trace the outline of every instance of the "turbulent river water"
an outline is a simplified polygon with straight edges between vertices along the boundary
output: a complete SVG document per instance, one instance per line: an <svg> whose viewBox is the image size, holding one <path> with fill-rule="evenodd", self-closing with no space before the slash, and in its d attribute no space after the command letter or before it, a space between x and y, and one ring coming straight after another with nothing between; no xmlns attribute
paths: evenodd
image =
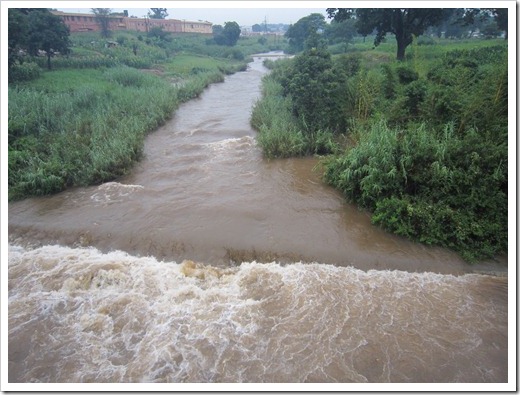
<svg viewBox="0 0 520 395"><path fill-rule="evenodd" d="M259 55L246 71L227 77L224 83L212 85L197 99L180 106L172 120L146 138L145 157L127 177L97 186L69 190L53 196L9 203L9 267L8 271L9 321L9 382L507 382L507 313L507 257L471 267L450 251L419 245L388 234L370 224L369 215L346 203L340 194L320 181L316 158L265 161L249 124L252 104L259 98L261 77L266 73Z"/></svg>

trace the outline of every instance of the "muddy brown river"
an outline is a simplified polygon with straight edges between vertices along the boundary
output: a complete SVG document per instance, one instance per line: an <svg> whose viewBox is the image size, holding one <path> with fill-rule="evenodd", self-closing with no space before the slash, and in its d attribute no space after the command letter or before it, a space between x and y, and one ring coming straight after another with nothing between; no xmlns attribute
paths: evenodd
<svg viewBox="0 0 520 395"><path fill-rule="evenodd" d="M169 122L146 138L143 159L127 177L97 186L72 189L56 195L9 203L9 382L21 382L501 382L508 381L508 302L507 255L471 267L451 251L417 244L389 234L370 224L370 215L345 202L341 194L320 182L319 158L264 160L249 122L252 105L260 97L261 79L266 72L259 55L246 71L228 76L224 82L210 86L199 98L182 105Z"/></svg>

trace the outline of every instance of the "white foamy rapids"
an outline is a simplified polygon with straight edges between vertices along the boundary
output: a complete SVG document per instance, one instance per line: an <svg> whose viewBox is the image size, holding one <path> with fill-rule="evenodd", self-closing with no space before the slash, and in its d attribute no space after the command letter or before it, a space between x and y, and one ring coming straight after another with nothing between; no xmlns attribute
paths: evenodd
<svg viewBox="0 0 520 395"><path fill-rule="evenodd" d="M363 271L352 268L297 263L285 266L247 262L238 267L221 269L188 261L182 263L160 262L151 257L134 257L122 252L102 253L94 248L78 249L50 246L30 250L9 245L9 382L396 382L507 381L507 279L475 275L455 276L426 273L419 274L394 271Z"/></svg>
<svg viewBox="0 0 520 395"><path fill-rule="evenodd" d="M204 144L208 147L214 152L219 153L224 153L230 151L240 151L249 150L250 148L255 146L256 142L255 138L251 136L245 136L238 138L230 138L210 143Z"/></svg>
<svg viewBox="0 0 520 395"><path fill-rule="evenodd" d="M108 182L103 184L102 184L96 188L96 192L91 195L90 199L96 203L106 205L124 201L124 198L129 196L135 191L143 189L144 187L140 185L135 185L123 184L116 182Z"/></svg>

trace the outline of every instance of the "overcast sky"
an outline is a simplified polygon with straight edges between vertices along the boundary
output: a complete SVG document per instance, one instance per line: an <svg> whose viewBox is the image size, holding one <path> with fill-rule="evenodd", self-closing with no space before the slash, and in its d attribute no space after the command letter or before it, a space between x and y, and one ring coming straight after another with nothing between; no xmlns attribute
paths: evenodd
<svg viewBox="0 0 520 395"><path fill-rule="evenodd" d="M250 26L254 24L261 24L266 19L268 23L282 23L289 24L297 22L301 18L313 13L321 13L326 17L326 7L320 8L241 8L240 6L247 2L235 2L234 8L202 8L198 7L184 8L168 7L168 4L160 4L163 8L167 8L168 18L193 21L202 20L222 25L226 22L230 21L234 21L243 26ZM112 8L112 12L121 12L126 9L130 16L144 17L148 12L150 8L122 8L102 7L105 8ZM67 8L57 7L58 11L71 12L90 13L92 8L79 8L86 3L79 3L77 8L73 6L74 2L66 2ZM120 5L125 3L117 2L110 5ZM152 2L149 2L150 5L156 5ZM175 5L176 1L169 3ZM213 3L218 6L219 2ZM197 4L196 1L191 4ZM97 3L94 5L101 5Z"/></svg>

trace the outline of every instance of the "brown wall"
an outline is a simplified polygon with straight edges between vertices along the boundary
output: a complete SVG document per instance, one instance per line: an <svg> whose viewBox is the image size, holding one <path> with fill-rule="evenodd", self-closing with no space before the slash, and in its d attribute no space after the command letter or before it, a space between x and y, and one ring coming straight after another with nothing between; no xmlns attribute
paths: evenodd
<svg viewBox="0 0 520 395"><path fill-rule="evenodd" d="M110 31L127 30L146 32L151 28L156 27L162 27L165 32L179 33L183 32L192 33L212 34L212 24L208 22L202 22L184 21L173 19L158 19L121 17L110 17L109 27ZM101 31L99 24L97 23L93 14L66 13L58 11L53 11L54 14L60 16L64 22L69 28L71 32L96 31Z"/></svg>

